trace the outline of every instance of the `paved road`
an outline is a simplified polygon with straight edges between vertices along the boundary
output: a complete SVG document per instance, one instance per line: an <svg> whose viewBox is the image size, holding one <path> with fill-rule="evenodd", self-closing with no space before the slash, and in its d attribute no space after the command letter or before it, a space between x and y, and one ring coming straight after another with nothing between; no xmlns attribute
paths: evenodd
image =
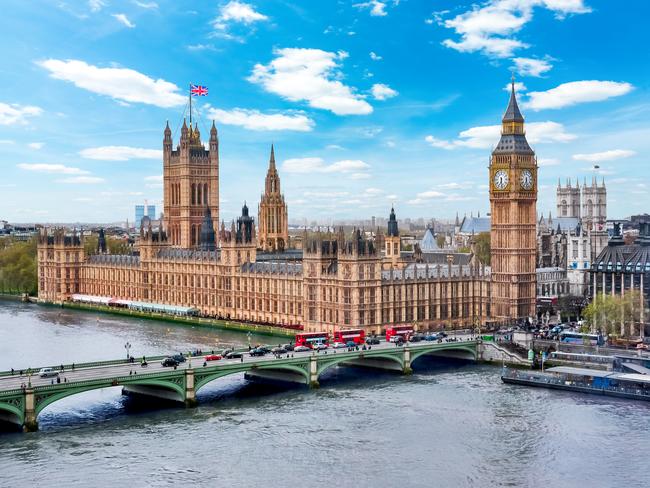
<svg viewBox="0 0 650 488"><path fill-rule="evenodd" d="M159 360L149 362L147 367L141 367L138 361L132 364L128 363L104 366L82 367L76 367L75 370L67 369L59 373L62 382L66 380L70 382L127 376L132 372L136 374L142 374L174 370L169 367L163 367ZM8 376L0 377L0 391L20 388L23 383L27 385L28 379L27 374L19 375L17 371L14 376ZM277 360L273 354L268 354L264 356L252 357L245 351L243 359L243 363L250 363L271 362ZM192 369L198 369L202 367L205 356L196 356L179 365L177 369L188 369L191 361ZM39 386L50 385L53 380L56 384L56 378L42 378L37 375L38 369L35 369L31 379L32 386ZM236 364L241 363L242 359L221 360L208 362L208 366L216 366L224 364ZM395 349L396 345L383 341L378 345L372 346L372 350L383 349ZM314 351L292 352L294 358L311 356ZM412 350L432 343L424 341L417 343L409 343ZM343 352L348 350L344 348L336 350L329 347L327 354L332 354L336 351ZM471 337L458 335L458 341L466 340ZM322 350L319 354L325 354Z"/></svg>

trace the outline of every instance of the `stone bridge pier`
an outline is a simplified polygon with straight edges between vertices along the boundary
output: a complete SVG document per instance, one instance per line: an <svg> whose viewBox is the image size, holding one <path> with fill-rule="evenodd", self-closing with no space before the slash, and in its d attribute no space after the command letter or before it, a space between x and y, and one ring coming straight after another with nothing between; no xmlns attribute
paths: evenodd
<svg viewBox="0 0 650 488"><path fill-rule="evenodd" d="M34 432L38 430L38 425L36 407L35 393L33 388L29 388L25 390L24 401L24 409L23 430L26 432Z"/></svg>

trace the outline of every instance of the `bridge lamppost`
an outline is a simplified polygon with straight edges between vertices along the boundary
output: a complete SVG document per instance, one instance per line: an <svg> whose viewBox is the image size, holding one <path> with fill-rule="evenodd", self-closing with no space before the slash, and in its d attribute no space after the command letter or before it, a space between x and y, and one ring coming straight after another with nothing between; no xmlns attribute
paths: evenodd
<svg viewBox="0 0 650 488"><path fill-rule="evenodd" d="M124 344L125 350L126 348L126 354L128 360L130 357L130 350L132 346L128 341Z"/></svg>

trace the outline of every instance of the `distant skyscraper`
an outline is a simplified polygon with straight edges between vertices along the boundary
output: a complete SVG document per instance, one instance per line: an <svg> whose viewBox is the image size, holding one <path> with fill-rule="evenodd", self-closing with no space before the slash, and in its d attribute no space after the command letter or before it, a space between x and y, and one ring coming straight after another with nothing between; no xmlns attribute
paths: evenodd
<svg viewBox="0 0 650 488"><path fill-rule="evenodd" d="M152 220L156 219L156 205L150 205L145 201L145 205L135 205L135 217L134 226L137 230L141 225L142 220L145 216Z"/></svg>
<svg viewBox="0 0 650 488"><path fill-rule="evenodd" d="M145 205L135 205L135 218L134 225L136 229L140 227L142 219L145 215Z"/></svg>

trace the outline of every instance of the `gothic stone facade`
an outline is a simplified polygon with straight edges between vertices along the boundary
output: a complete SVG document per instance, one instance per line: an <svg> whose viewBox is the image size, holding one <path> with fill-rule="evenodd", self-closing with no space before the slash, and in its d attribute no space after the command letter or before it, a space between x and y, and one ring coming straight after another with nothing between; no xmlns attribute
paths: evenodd
<svg viewBox="0 0 650 488"><path fill-rule="evenodd" d="M198 129L183 125L179 147L173 151L170 128L165 128L163 161L165 209L164 228L141 228L137 254L129 255L85 254L82 236L59 229L46 230L38 237L39 299L48 302L65 302L77 294L194 307L204 316L278 325L302 324L307 331L332 331L339 328L362 327L371 332L378 332L388 325L417 322L422 329L476 324L489 319L490 273L488 268L466 263L432 265L413 262L400 269L392 269L390 257L381 256L376 242L357 231L345 237L341 231L336 235L303 236L303 252L283 250L287 239L287 216L272 155L266 182L267 187L260 208L262 239L258 234L245 204L240 218L227 230L225 224L217 225L219 168L217 131L213 124L207 151L202 145ZM399 235L397 229L391 227L390 232Z"/></svg>
<svg viewBox="0 0 650 488"><path fill-rule="evenodd" d="M536 230L537 166L536 158L525 137L524 119L518 107L513 82L509 104L502 120L502 136L492 155L490 166L491 241L492 295L493 312L496 317L503 319L534 317L536 312Z"/></svg>

